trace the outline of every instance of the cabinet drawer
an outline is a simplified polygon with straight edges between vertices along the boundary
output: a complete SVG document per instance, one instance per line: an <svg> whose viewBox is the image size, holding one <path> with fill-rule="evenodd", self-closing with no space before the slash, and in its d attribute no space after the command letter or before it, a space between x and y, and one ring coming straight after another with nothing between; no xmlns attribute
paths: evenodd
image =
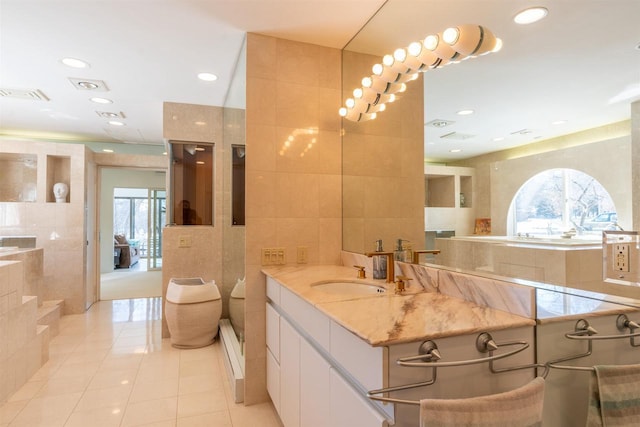
<svg viewBox="0 0 640 427"><path fill-rule="evenodd" d="M266 293L267 297L277 305L280 305L280 293L281 285L271 277L267 277L266 282Z"/></svg>
<svg viewBox="0 0 640 427"><path fill-rule="evenodd" d="M266 306L266 343L268 348L271 352L278 364L280 360L280 316L269 302Z"/></svg>
<svg viewBox="0 0 640 427"><path fill-rule="evenodd" d="M286 288L281 288L280 296L282 311L288 314L292 319L296 323L320 345L328 351L330 343L330 320L323 314L314 307L297 296Z"/></svg>
<svg viewBox="0 0 640 427"><path fill-rule="evenodd" d="M279 415L281 415L280 402L280 367L278 363L271 352L267 349L267 390L270 396L274 406Z"/></svg>
<svg viewBox="0 0 640 427"><path fill-rule="evenodd" d="M369 345L364 341L351 333L334 321L330 321L330 338L331 342L330 353L346 370L350 372L365 389L369 390L382 388L386 386L383 374L385 371L386 347L373 347Z"/></svg>

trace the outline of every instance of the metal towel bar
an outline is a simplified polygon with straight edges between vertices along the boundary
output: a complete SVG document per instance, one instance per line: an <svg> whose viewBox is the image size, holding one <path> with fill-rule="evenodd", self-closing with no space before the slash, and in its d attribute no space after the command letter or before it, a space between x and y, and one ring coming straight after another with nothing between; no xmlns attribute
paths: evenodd
<svg viewBox="0 0 640 427"><path fill-rule="evenodd" d="M619 335L598 335L597 330L590 326L587 320L581 319L577 321L573 332L566 333L565 337L572 340L587 341L588 345L586 352L577 355L573 355L546 362L547 369L551 368L556 369L582 371L595 371L593 367L562 365L561 363L589 356L593 353L592 341L622 339L629 339L631 347L639 347L640 344L636 344L634 338L640 336L640 332L632 332L640 327L636 322L629 320L625 314L620 314L616 320L616 326L621 331L628 329L630 333Z"/></svg>
<svg viewBox="0 0 640 427"><path fill-rule="evenodd" d="M406 367L427 367L432 369L432 375L431 379L421 382L390 387L383 388L369 391L367 395L370 399L387 402L414 405L419 405L420 401L414 400L398 399L389 397L377 396L381 394L431 385L435 383L437 378L437 368L464 366L488 362L492 373L500 373L529 368L545 368L545 377L548 369L545 365L537 364L524 365L499 369L496 369L492 366L494 361L512 356L528 348L529 344L525 341L511 341L496 343L489 333L484 332L478 335L476 339L476 349L483 353L489 353L488 357L467 360L446 362L439 362L441 356L437 346L434 341L425 341L420 346L418 355L411 356L400 358L395 362L399 365ZM492 355L494 351L502 347L513 346L520 346L508 352L496 355ZM422 362L412 362L415 360L427 360Z"/></svg>

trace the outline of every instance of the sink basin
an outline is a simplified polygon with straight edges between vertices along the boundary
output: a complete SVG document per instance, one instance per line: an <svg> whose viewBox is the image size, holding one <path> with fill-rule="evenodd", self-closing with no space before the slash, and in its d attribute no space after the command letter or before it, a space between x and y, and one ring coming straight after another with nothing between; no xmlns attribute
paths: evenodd
<svg viewBox="0 0 640 427"><path fill-rule="evenodd" d="M375 284L362 282L340 281L324 281L322 282L318 282L311 285L314 289L330 294L365 295L386 293L386 289L382 286Z"/></svg>

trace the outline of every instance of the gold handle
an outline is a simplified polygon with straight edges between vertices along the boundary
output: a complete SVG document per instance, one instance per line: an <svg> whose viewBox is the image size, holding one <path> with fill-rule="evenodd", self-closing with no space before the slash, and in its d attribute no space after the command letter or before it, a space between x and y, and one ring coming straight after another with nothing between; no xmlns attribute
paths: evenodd
<svg viewBox="0 0 640 427"><path fill-rule="evenodd" d="M362 279L366 278L365 266L354 265L354 267L358 269L358 276L356 276L360 279Z"/></svg>

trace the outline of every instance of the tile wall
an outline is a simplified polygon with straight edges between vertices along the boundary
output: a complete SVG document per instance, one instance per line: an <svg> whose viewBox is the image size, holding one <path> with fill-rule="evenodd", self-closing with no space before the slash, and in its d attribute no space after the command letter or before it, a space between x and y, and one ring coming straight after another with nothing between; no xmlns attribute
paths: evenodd
<svg viewBox="0 0 640 427"><path fill-rule="evenodd" d="M86 164L92 160L92 152L83 145L2 140L0 144L0 152L32 154L37 156L36 202L0 202L0 235L6 236L23 235L36 236L36 247L44 249L43 265L44 273L41 300L54 300L65 299L65 313L81 313L85 311L86 297L86 288L85 273L87 266L85 262L94 262L85 256L86 231L85 216L85 206ZM69 185L68 203L51 202L52 183L61 178ZM57 168L60 164L68 165L53 173L50 168ZM61 163L50 159L64 159Z"/></svg>
<svg viewBox="0 0 640 427"><path fill-rule="evenodd" d="M21 387L48 359L49 330L47 326L37 326L37 297L25 295L23 282L25 275L23 262L0 260L0 405L4 402L10 395Z"/></svg>

